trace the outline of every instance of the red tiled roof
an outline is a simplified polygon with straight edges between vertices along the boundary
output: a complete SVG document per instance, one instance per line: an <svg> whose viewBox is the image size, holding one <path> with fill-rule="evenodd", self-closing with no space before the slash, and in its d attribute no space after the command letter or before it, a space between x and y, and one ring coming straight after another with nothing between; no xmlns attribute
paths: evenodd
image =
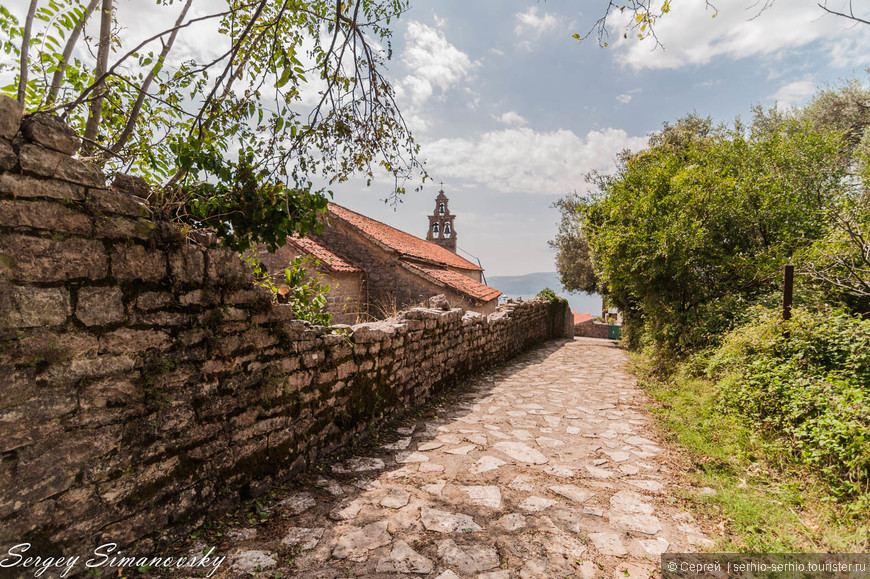
<svg viewBox="0 0 870 579"><path fill-rule="evenodd" d="M395 252L402 256L416 259L433 264L467 270L482 271L481 267L436 244L429 242L347 209L334 203L329 203L328 210L328 216L345 222L387 249Z"/></svg>
<svg viewBox="0 0 870 579"><path fill-rule="evenodd" d="M591 313L587 313L581 314L577 312L572 312L574 319L574 325L578 324L588 322L586 321L591 321L593 317Z"/></svg>
<svg viewBox="0 0 870 579"><path fill-rule="evenodd" d="M309 238L295 238L288 238L288 242L301 250L310 254L320 261L321 265L334 272L351 273L362 273L361 269L347 262L324 246Z"/></svg>
<svg viewBox="0 0 870 579"><path fill-rule="evenodd" d="M464 275L448 269L426 267L422 265L402 262L403 265L413 271L415 270L432 279L459 292L481 301L486 302L497 298L503 292L476 281Z"/></svg>

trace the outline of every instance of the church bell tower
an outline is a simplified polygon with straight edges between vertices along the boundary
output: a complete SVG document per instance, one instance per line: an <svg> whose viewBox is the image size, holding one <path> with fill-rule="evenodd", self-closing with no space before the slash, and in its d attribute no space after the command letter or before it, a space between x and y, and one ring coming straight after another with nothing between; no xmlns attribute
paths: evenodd
<svg viewBox="0 0 870 579"><path fill-rule="evenodd" d="M454 226L454 222L455 216L450 213L448 206L448 199L443 190L443 183L442 188L436 198L435 210L433 215L429 216L429 225L426 240L437 244L455 253L457 245L456 240L456 232Z"/></svg>

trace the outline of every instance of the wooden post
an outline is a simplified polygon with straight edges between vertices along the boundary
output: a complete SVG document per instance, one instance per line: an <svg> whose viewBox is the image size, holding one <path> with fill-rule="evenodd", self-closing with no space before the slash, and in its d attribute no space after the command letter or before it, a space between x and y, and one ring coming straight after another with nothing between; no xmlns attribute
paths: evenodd
<svg viewBox="0 0 870 579"><path fill-rule="evenodd" d="M786 265L784 272L783 297L783 306L782 317L784 321L790 320L791 316L791 311L793 296L794 265ZM784 337L789 338L790 334L789 330L786 328L784 332Z"/></svg>

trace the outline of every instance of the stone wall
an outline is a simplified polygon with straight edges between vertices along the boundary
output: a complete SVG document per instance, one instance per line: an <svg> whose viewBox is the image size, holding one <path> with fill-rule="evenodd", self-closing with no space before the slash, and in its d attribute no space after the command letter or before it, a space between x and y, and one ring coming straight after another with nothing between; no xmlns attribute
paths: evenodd
<svg viewBox="0 0 870 579"><path fill-rule="evenodd" d="M608 339L608 324L600 322L590 321L583 323L574 325L574 335L578 337L586 337L604 339Z"/></svg>
<svg viewBox="0 0 870 579"><path fill-rule="evenodd" d="M567 308L539 301L512 304L489 316L450 310L413 309L385 322L331 329L293 320L288 306L272 305L269 293L252 285L248 269L234 252L211 246L207 236L186 240L174 226L150 220L142 181L119 175L110 188L97 168L72 157L79 145L76 135L50 117L28 117L22 122L14 101L0 96L0 376L0 553L20 542L34 543L34 552L57 553L110 541L124 545L139 541L140 552L190 531L210 511L227 509L347 443L373 423L424 401L432 392L485 367L496 364L545 339L572 333Z"/></svg>

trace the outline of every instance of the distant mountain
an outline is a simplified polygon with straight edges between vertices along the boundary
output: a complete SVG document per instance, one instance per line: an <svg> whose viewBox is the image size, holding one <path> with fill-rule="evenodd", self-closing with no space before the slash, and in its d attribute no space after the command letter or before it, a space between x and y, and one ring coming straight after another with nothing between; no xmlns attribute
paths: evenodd
<svg viewBox="0 0 870 579"><path fill-rule="evenodd" d="M502 291L507 298L513 298L520 297L524 299L530 299L536 296L539 291L548 287L569 301L572 310L581 313L588 312L599 316L601 312L601 298L597 294L589 295L584 293L572 294L563 291L558 274L554 272L541 272L515 276L486 276L487 285Z"/></svg>

